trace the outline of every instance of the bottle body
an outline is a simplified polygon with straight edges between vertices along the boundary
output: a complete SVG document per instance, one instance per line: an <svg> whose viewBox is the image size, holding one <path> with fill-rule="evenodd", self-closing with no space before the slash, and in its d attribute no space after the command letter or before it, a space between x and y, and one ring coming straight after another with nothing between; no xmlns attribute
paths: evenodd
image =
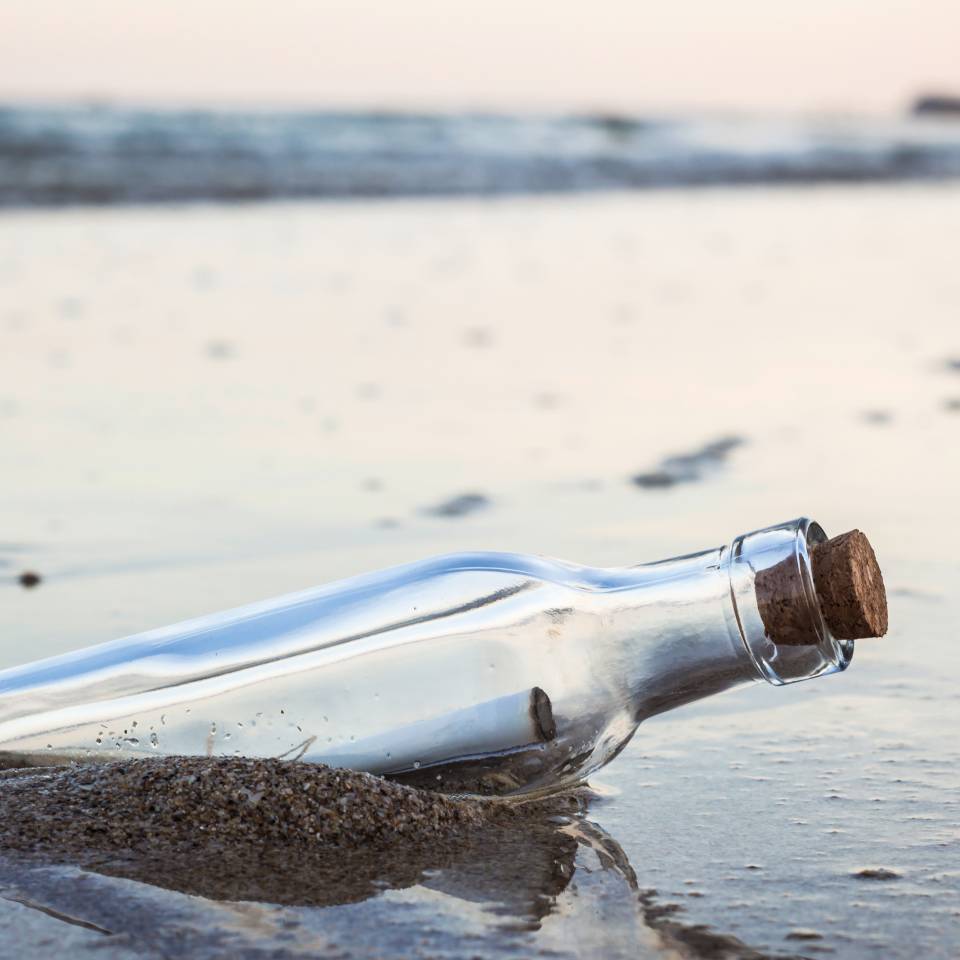
<svg viewBox="0 0 960 960"><path fill-rule="evenodd" d="M8 764L171 754L283 757L367 770L447 792L511 794L556 789L585 777L619 753L646 716L768 676L754 646L767 638L745 636L745 600L736 600L736 545L659 563L627 568L590 568L513 554L462 554L416 563L140 635L0 673L0 750ZM815 668L802 667L806 675L843 668L850 656L837 655L832 638L818 638ZM810 530L802 525L780 528L775 552L803 548Z"/></svg>

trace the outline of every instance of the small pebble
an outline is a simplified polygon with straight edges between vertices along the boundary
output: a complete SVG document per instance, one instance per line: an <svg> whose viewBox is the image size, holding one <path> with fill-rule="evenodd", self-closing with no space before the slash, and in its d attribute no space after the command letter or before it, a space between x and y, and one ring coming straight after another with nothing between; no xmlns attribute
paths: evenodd
<svg viewBox="0 0 960 960"><path fill-rule="evenodd" d="M865 868L853 873L852 876L859 879L865 879L885 881L899 879L901 875L893 870L885 868Z"/></svg>
<svg viewBox="0 0 960 960"><path fill-rule="evenodd" d="M430 507L424 508L423 513L437 517L454 518L468 515L487 508L491 502L484 494L471 492L456 496Z"/></svg>

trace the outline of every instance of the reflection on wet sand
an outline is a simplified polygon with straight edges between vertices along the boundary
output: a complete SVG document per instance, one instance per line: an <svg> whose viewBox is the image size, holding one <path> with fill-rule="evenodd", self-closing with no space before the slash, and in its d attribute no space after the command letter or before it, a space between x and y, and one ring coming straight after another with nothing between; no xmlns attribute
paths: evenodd
<svg viewBox="0 0 960 960"><path fill-rule="evenodd" d="M328 948L355 923L381 925L365 946L375 949L396 935L409 936L409 919L383 909L384 897L401 897L430 910L431 920L453 944L468 935L483 956L514 956L519 948L568 955L641 956L759 960L767 956L734 938L680 922L677 904L660 904L655 890L640 890L634 870L616 839L585 817L591 794L586 791L529 805L529 814L486 826L483 830L429 844L405 843L401 849L321 849L315 855L277 845L265 849L209 843L192 849L153 847L146 853L77 855L73 863L51 868L48 860L0 858L0 896L88 930L158 943L172 938L174 931L158 929L172 923L183 950L203 956L226 935L258 951L271 947L271 956L285 956L316 948L315 934L321 933ZM199 899L208 906L195 920L186 919L165 900L163 909L130 911L131 889L146 907L165 890ZM107 881L94 898L82 884L58 880L57 869L80 867L87 881ZM443 903L458 902L457 910L438 912L437 895ZM143 887L116 886L115 880L134 881Z"/></svg>

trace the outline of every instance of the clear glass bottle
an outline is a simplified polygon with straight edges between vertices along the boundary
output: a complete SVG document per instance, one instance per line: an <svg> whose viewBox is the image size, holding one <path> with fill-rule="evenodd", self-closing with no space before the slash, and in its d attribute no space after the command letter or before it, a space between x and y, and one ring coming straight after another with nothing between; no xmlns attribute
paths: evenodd
<svg viewBox="0 0 960 960"><path fill-rule="evenodd" d="M426 560L149 632L0 672L0 755L6 765L169 754L281 757L362 769L451 793L510 794L553 790L586 777L620 753L645 717L761 679L776 685L845 669L854 643L833 637L819 610L810 563L810 548L827 538L818 524L802 519L738 537L728 546L653 564L601 569L508 553L465 553ZM777 603L791 607L793 627L787 643L773 638L756 578L777 567Z"/></svg>

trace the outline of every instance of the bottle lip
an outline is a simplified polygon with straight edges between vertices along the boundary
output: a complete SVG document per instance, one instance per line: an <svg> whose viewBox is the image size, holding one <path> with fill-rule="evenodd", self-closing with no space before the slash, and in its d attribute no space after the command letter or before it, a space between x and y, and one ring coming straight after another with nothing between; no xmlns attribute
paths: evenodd
<svg viewBox="0 0 960 960"><path fill-rule="evenodd" d="M761 677L775 686L846 670L854 653L854 641L835 638L824 621L815 587L810 552L815 545L828 539L821 525L804 517L738 536L727 549L731 596L737 624L745 647ZM789 613L794 636L788 639L771 634L770 616L758 594L757 577L761 578L761 595L764 573L777 567L777 604Z"/></svg>

